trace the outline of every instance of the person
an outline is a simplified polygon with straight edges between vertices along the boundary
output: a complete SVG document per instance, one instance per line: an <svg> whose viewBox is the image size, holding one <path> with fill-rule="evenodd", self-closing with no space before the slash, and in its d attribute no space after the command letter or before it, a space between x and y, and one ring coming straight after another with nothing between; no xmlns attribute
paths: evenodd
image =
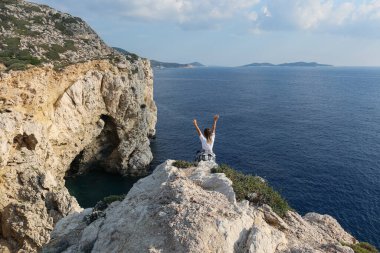
<svg viewBox="0 0 380 253"><path fill-rule="evenodd" d="M213 124L212 129L208 128L205 128L203 134L202 133L198 126L196 118L195 120L194 118L193 123L199 136L201 142L202 148L202 150L198 151L196 155L195 161L197 162L204 161L211 161L215 162L216 160L216 156L213 151L213 147L215 138L216 124L219 118L219 115L215 115Z"/></svg>

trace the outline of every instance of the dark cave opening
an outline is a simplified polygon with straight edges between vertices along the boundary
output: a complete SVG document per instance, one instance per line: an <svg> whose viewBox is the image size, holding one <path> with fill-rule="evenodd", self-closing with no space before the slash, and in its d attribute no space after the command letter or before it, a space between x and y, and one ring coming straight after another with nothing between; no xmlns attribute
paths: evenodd
<svg viewBox="0 0 380 253"><path fill-rule="evenodd" d="M121 160L118 148L120 141L119 137L117 133L117 127L112 117L105 115L101 115L100 119L104 122L104 127L100 134L88 145L75 157L70 166L70 169L66 173L66 178L81 175L91 171L104 171L110 173L117 173L120 166Z"/></svg>
<svg viewBox="0 0 380 253"><path fill-rule="evenodd" d="M134 183L140 179L140 177L128 177L117 174L121 164L121 160L118 148L120 141L117 131L117 127L112 117L103 114L100 118L104 123L103 129L99 135L77 155L70 165L70 169L66 172L65 179L65 184L71 195L76 198L81 207L87 208L92 207L99 201L110 195L122 195L127 193L132 187Z"/></svg>

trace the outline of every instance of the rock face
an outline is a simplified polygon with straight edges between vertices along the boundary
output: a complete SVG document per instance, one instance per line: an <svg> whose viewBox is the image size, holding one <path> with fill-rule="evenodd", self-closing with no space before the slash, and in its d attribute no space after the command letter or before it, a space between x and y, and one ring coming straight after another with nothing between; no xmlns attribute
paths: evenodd
<svg viewBox="0 0 380 253"><path fill-rule="evenodd" d="M106 165L111 164L107 169L122 174L142 174L152 158L148 137L154 135L154 127L156 120L156 108L152 98L152 75L148 61L137 61L139 71L131 76L129 68L121 69L104 60L73 65L58 73L51 68L35 68L21 72L14 72L2 75L0 91L2 104L0 110L0 191L1 237L17 242L16 247L23 245L27 242L32 248L41 246L48 241L53 224L61 217L79 209L75 199L70 196L64 186L64 177L74 159L81 171L90 169L93 164L100 160ZM44 224L29 224L32 220ZM41 229L40 233L34 229Z"/></svg>
<svg viewBox="0 0 380 253"><path fill-rule="evenodd" d="M146 166L150 163L152 156L149 145L149 138L155 135L156 108L153 98L153 76L149 61L139 58L129 59L106 46L92 30L81 20L56 11L48 7L15 0L5 0L0 3L0 47L1 51L0 60L7 68L0 71L0 252L35 252L49 241L51 231L58 220L67 215L81 210L76 200L68 192L64 185L64 175L87 171L95 165L105 167L108 171L125 175L140 175L146 173ZM23 62L25 69L21 71L13 71L9 64L10 57L18 63ZM42 61L34 67L29 63L30 59L38 59ZM58 57L52 60L47 57L52 49Z"/></svg>
<svg viewBox="0 0 380 253"><path fill-rule="evenodd" d="M344 246L340 243L355 243L355 239L341 228L337 221L330 216L313 213L307 214L303 217L295 212L289 211L284 218L277 216L269 206L252 206L246 201L236 202L230 180L221 173L211 174L210 170L216 164L201 162L197 167L182 169L172 166L172 161L168 160L156 168L152 175L138 181L122 202L114 202L96 219L89 223L86 218L93 210L87 209L79 213L71 214L59 221L51 234L52 240L43 248L43 252L177 252L246 252L257 253L286 252L337 252L354 253L351 248Z"/></svg>

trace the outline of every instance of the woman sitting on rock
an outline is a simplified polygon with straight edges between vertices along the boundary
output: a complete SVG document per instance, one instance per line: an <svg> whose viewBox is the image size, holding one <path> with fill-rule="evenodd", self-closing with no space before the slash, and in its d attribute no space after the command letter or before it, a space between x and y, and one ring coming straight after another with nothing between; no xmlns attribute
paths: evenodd
<svg viewBox="0 0 380 253"><path fill-rule="evenodd" d="M194 118L193 123L199 136L201 142L202 148L202 150L198 151L196 155L195 161L197 162L204 161L211 161L215 162L216 160L216 156L213 152L213 148L215 137L216 124L219 118L219 115L215 115L212 129L208 128L204 128L204 136L202 133L197 124L197 120L195 119Z"/></svg>

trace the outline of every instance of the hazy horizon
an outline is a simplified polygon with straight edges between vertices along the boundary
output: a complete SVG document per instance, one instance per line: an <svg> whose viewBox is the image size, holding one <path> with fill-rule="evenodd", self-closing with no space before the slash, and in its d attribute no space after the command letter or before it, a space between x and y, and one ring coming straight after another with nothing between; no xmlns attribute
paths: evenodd
<svg viewBox="0 0 380 253"><path fill-rule="evenodd" d="M315 62L337 66L380 66L380 1L337 0L206 0L201 2L193 0L85 0L81 1L69 0L54 1L50 0L32 0L31 2L41 3L82 18L96 31L109 46L119 47L147 58L165 62L174 62L181 63L200 62L204 65L233 67L258 62L266 62L276 64L301 61L308 62Z"/></svg>

